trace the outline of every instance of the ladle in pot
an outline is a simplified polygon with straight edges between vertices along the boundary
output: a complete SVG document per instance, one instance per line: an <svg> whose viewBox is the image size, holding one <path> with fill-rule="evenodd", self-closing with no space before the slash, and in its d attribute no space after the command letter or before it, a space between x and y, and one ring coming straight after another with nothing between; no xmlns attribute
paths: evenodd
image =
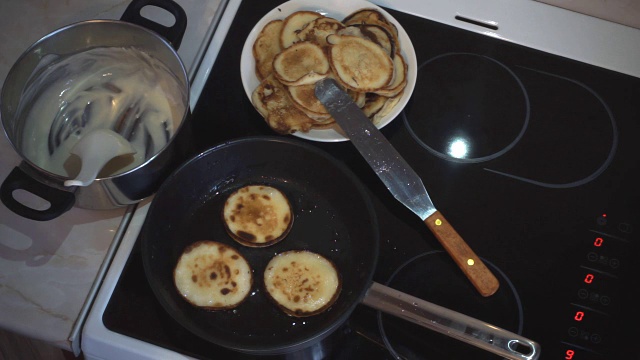
<svg viewBox="0 0 640 360"><path fill-rule="evenodd" d="M134 154L137 152L133 147L130 142L119 134L109 129L96 129L83 136L71 149L70 153L77 155L81 160L81 170L75 179L65 181L64 186L88 186L95 180L99 173L106 164L113 159L120 156Z"/></svg>

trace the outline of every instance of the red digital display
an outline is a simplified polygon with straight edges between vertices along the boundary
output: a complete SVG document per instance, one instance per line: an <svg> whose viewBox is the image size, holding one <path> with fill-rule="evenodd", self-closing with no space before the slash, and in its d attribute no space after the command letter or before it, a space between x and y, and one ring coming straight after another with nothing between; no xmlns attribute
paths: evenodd
<svg viewBox="0 0 640 360"><path fill-rule="evenodd" d="M587 274L585 277L584 282L588 284L591 284L593 282L594 278L595 278L593 274Z"/></svg>
<svg viewBox="0 0 640 360"><path fill-rule="evenodd" d="M603 238L599 237L597 237L594 241L594 246L597 247L601 247L604 241Z"/></svg>
<svg viewBox="0 0 640 360"><path fill-rule="evenodd" d="M578 321L582 321L584 317L584 312L580 311L578 311L575 313L574 320Z"/></svg>
<svg viewBox="0 0 640 360"><path fill-rule="evenodd" d="M566 353L565 359L569 360L573 359L573 357L575 353L575 351L570 349L565 352L565 355Z"/></svg>

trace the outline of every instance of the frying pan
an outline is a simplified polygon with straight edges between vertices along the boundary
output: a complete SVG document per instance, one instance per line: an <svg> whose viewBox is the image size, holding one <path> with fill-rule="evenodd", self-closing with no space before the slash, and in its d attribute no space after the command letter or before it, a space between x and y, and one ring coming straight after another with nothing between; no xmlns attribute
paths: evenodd
<svg viewBox="0 0 640 360"><path fill-rule="evenodd" d="M303 349L323 339L346 321L357 305L361 303L423 325L490 351L515 359L535 359L539 353L538 344L466 316L393 290L372 281L378 255L379 236L377 218L371 201L362 184L348 168L323 151L302 141L279 137L250 137L230 141L212 148L196 156L176 170L161 186L152 202L140 235L143 267L154 294L164 309L181 325L194 334L212 343L245 353L266 355L287 353ZM247 259L253 270L253 288L247 299L232 311L207 311L191 305L181 298L173 284L173 270L183 250L189 245L200 240L213 240L233 246ZM342 291L334 304L322 314L301 318L288 316L269 300L265 293L262 275L269 260L278 253L297 249L308 249L331 259L337 267L342 279ZM244 247L230 238L223 225L221 212L227 196L237 189L250 184L263 184L278 188L289 198L294 214L293 226L287 237L273 246L262 248ZM511 348L515 343L530 350L526 357Z"/></svg>
<svg viewBox="0 0 640 360"><path fill-rule="evenodd" d="M329 156L309 145L279 138L261 137L240 139L219 145L197 156L178 169L162 185L152 203L141 232L141 251L145 272L156 297L168 313L179 323L193 333L213 343L246 353L273 354L299 350L325 337L346 320L364 295L372 279L378 254L378 225L373 207L362 186L352 173ZM233 246L244 255L252 267L254 281L252 294L235 310L210 312L189 305L176 291L173 282L173 269L184 247L198 240L214 240ZM292 249L308 249L327 257L335 263L342 277L343 291L330 310L316 316L298 319L286 315L270 302L263 290L262 274L267 263L275 254ZM251 184L264 184L273 186L286 193L294 211L294 221L291 231L283 241L266 248L250 248L240 245L230 238L224 228L221 217L222 208L227 196L237 188Z"/></svg>

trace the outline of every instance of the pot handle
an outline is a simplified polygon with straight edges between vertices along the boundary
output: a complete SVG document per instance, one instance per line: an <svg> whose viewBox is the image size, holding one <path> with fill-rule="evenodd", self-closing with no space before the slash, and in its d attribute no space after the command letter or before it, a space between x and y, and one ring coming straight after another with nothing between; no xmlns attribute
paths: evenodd
<svg viewBox="0 0 640 360"><path fill-rule="evenodd" d="M501 356L507 359L520 360L532 360L540 358L541 347L535 342L518 335L468 316L401 292L378 283L374 282L367 292L362 303L379 311L392 315L465 342L469 344Z"/></svg>
<svg viewBox="0 0 640 360"><path fill-rule="evenodd" d="M0 199L8 209L21 216L32 220L43 221L51 220L58 217L72 208L75 202L75 196L73 193L51 187L34 179L23 170L16 166L0 186ZM13 195L13 191L21 189L36 195L50 203L50 207L44 210L39 210L31 208L17 201Z"/></svg>
<svg viewBox="0 0 640 360"><path fill-rule="evenodd" d="M183 8L175 2L171 0L133 0L126 9L121 18L122 21L130 22L144 27L157 33L168 41L172 45L175 50L178 50L185 32L187 24L187 15ZM159 7L173 14L175 22L170 28L142 16L140 12L142 8L149 5Z"/></svg>

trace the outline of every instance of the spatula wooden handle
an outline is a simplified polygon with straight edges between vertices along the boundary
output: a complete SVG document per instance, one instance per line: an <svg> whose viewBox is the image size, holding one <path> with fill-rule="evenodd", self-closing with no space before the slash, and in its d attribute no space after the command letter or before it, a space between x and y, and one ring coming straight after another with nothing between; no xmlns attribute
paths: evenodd
<svg viewBox="0 0 640 360"><path fill-rule="evenodd" d="M481 295L485 297L492 295L498 290L499 286L498 280L468 245L439 211L437 211L423 221L427 226L471 282Z"/></svg>

